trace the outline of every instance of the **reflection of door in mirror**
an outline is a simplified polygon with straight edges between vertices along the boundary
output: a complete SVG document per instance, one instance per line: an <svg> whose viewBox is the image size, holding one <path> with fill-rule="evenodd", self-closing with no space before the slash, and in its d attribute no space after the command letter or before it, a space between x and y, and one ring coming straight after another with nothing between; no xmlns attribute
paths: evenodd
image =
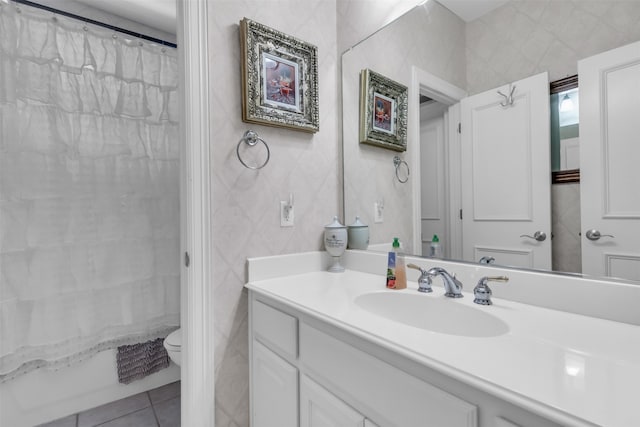
<svg viewBox="0 0 640 427"><path fill-rule="evenodd" d="M640 179L638 134L640 133L640 41L581 60L578 64L582 97L581 114L581 147L580 154L581 178L582 246L583 272L590 275L619 277L640 281L640 192L636 187Z"/></svg>
<svg viewBox="0 0 640 427"><path fill-rule="evenodd" d="M477 261L484 257L494 257L497 263L530 268L551 269L550 216L549 125L548 76L546 72L468 97L461 101L461 112L462 131L460 176L461 174L463 259L467 261Z"/></svg>

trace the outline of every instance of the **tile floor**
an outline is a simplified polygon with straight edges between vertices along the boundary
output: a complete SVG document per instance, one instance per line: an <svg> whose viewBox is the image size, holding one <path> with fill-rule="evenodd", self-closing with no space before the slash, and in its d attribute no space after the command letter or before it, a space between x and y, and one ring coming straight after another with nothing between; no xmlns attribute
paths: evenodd
<svg viewBox="0 0 640 427"><path fill-rule="evenodd" d="M180 382L178 381L158 388L141 393L113 402L38 426L41 427L93 427L97 426L104 427L180 427Z"/></svg>

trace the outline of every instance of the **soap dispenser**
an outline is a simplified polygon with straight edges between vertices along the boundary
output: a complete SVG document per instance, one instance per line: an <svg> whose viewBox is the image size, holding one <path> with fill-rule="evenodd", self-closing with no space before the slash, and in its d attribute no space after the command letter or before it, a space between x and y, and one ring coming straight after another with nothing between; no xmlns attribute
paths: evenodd
<svg viewBox="0 0 640 427"><path fill-rule="evenodd" d="M407 287L406 270L403 254L399 252L400 248L399 238L395 237L392 246L393 250L388 253L388 263L387 272L386 287L390 289L404 289Z"/></svg>
<svg viewBox="0 0 640 427"><path fill-rule="evenodd" d="M443 256L442 246L440 244L438 236L434 233L430 246L430 257L440 258L444 257Z"/></svg>

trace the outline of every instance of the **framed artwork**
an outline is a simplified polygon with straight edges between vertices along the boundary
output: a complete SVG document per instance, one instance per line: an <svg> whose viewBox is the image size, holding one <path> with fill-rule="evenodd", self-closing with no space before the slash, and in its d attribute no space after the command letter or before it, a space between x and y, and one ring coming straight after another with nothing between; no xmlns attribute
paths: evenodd
<svg viewBox="0 0 640 427"><path fill-rule="evenodd" d="M294 129L309 132L317 132L319 128L317 46L313 45L251 20L244 17L240 22L242 77L242 119L246 122Z"/></svg>
<svg viewBox="0 0 640 427"><path fill-rule="evenodd" d="M406 151L407 137L408 91L407 87L369 69L363 69L360 75L360 142L386 148L397 151Z"/></svg>

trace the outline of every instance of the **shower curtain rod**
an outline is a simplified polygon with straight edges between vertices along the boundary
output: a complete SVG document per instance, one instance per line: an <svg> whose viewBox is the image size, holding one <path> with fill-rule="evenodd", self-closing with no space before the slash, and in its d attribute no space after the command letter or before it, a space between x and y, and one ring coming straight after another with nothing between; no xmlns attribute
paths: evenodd
<svg viewBox="0 0 640 427"><path fill-rule="evenodd" d="M160 44L168 47L177 48L177 44L128 30L108 24L71 13L40 4L27 0L11 0L12 2L29 6L48 11L60 15L68 17L92 24L129 35L138 38Z"/></svg>

